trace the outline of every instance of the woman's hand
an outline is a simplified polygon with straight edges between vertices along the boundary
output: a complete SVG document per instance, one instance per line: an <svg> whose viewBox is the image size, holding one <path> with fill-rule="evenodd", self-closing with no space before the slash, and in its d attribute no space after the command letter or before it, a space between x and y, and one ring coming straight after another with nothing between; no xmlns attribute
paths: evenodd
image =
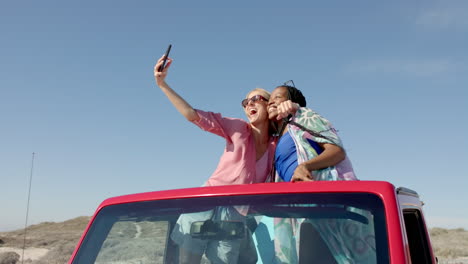
<svg viewBox="0 0 468 264"><path fill-rule="evenodd" d="M297 168L295 170L293 176L291 180L292 182L301 181L312 181L314 180L312 174L304 163L300 164L299 164Z"/></svg>
<svg viewBox="0 0 468 264"><path fill-rule="evenodd" d="M163 63L164 59L164 54L158 61L154 67L154 75L156 82L158 86L163 86L161 85L165 84L165 79L167 75L168 71L168 69L170 66L172 62L172 59L168 57L166 61L166 63L165 68L161 71L159 71L159 70Z"/></svg>
<svg viewBox="0 0 468 264"><path fill-rule="evenodd" d="M290 100L286 100L288 101L281 102L277 107L278 116L277 114L277 120L280 120L284 118L287 118L290 114L293 115L296 113L299 107L300 106L296 103L294 103Z"/></svg>
<svg viewBox="0 0 468 264"><path fill-rule="evenodd" d="M346 158L345 151L340 147L336 145L328 143L319 143L324 152L313 158L298 165L294 172L292 179L293 182L298 181L311 181L315 180L312 174L312 171L323 169L328 167L335 166L340 162Z"/></svg>

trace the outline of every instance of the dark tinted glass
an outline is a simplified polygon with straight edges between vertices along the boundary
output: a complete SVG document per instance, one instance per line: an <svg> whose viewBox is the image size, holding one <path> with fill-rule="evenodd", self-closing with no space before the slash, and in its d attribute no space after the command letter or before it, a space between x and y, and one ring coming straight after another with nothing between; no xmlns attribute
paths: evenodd
<svg viewBox="0 0 468 264"><path fill-rule="evenodd" d="M389 263L388 248L383 203L377 196L370 194L318 194L289 194L213 197L140 202L110 206L102 209L90 229L73 263L178 263L179 249L173 234L182 224L180 218L194 217L195 221L189 222L185 236L196 238L206 244L219 240L250 245L248 250L239 250L239 264L247 259L260 263L271 263L272 259L286 263L302 262L339 263L345 261L357 263ZM208 254L201 259L211 258Z"/></svg>

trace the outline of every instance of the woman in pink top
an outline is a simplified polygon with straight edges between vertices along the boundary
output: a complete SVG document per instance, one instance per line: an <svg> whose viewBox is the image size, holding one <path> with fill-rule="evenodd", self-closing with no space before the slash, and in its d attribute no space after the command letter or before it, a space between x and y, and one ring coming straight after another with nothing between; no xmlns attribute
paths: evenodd
<svg viewBox="0 0 468 264"><path fill-rule="evenodd" d="M269 178L272 168L275 146L275 139L272 135L267 109L267 105L270 95L267 91L257 88L248 93L242 104L249 123L241 119L224 117L220 113L207 112L195 109L173 90L165 81L172 59L167 58L167 66L160 72L160 66L164 63L161 56L154 68L154 74L157 84L175 107L187 120L195 124L204 130L223 137L226 141L226 148L220 159L218 166L215 171L206 182L204 186L210 186L236 184L246 184L266 182ZM212 263L237 263L239 252L240 240L222 241L209 241L190 238L189 232L191 223L195 221L202 221L207 219L244 221L245 211L239 208L225 207L205 212L181 215L171 237L179 246L181 250L180 257L180 263L199 263L203 252Z"/></svg>
<svg viewBox="0 0 468 264"><path fill-rule="evenodd" d="M245 184L265 182L271 170L274 151L275 142L270 129L270 123L268 119L267 106L270 95L267 91L258 88L251 91L242 102L249 123L241 119L224 117L220 113L206 112L201 110L195 109L173 90L165 81L172 59L168 58L166 66L162 72L158 71L163 59L162 57L155 66L154 70L154 74L157 84L175 107L187 120L195 124L204 130L225 138L226 142L226 147L224 152L215 171L207 181L205 185L210 186L234 184ZM265 165L262 164L262 171L257 175L257 163L260 161L265 161Z"/></svg>

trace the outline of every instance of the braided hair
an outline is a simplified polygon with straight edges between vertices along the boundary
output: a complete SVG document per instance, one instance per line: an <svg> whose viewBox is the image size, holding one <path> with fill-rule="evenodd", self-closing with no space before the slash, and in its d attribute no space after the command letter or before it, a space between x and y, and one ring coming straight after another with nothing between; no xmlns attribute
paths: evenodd
<svg viewBox="0 0 468 264"><path fill-rule="evenodd" d="M301 91L295 87L294 86L286 85L281 85L277 87L283 87L287 89L288 95L288 99L295 103L297 103L301 106L299 107L306 107L306 100Z"/></svg>

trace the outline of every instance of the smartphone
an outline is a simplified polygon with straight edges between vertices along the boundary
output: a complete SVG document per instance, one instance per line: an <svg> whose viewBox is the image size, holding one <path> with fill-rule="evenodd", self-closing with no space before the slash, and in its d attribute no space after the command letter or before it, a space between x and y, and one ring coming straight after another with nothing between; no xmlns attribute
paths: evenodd
<svg viewBox="0 0 468 264"><path fill-rule="evenodd" d="M163 63L158 70L160 72L162 72L164 69L166 65L166 62L172 46L170 43L169 45L164 56Z"/></svg>

